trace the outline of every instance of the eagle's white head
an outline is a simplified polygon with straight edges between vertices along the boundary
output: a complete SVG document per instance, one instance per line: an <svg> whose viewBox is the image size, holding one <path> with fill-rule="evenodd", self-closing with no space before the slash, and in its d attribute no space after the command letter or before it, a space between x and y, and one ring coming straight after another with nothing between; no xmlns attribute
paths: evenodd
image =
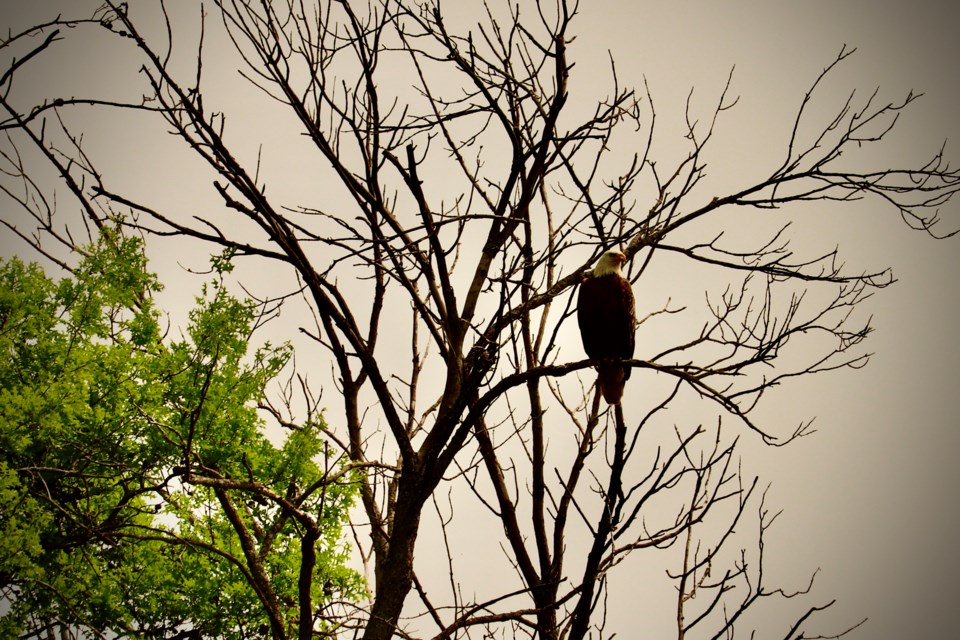
<svg viewBox="0 0 960 640"><path fill-rule="evenodd" d="M624 253L618 250L608 250L601 256L592 272L594 277L599 277L612 274L622 275L621 270L622 265L626 263L626 257Z"/></svg>

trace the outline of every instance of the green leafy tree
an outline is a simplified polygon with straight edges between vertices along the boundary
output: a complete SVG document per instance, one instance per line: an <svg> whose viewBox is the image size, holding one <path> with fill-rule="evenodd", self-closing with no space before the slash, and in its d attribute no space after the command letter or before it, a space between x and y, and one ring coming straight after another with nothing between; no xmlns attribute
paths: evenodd
<svg viewBox="0 0 960 640"><path fill-rule="evenodd" d="M228 295L219 277L203 289L181 339L164 340L152 295L160 285L147 269L141 242L108 230L69 277L54 282L36 265L13 259L0 263L0 443L0 581L8 610L0 622L0 635L59 633L61 637L145 637L242 638L270 632L279 638L331 629L325 611L363 595L362 577L347 567L342 532L355 493L349 469L326 453L323 418L317 414L274 444L257 409L270 382L276 378L291 357L290 347L265 345L251 354L247 347L258 320L258 306ZM220 277L230 263L215 262Z"/></svg>

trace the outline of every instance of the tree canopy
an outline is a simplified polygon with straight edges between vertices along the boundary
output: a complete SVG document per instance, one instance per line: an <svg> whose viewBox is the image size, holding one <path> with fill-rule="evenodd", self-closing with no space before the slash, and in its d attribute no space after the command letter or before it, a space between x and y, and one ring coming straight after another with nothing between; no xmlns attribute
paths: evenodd
<svg viewBox="0 0 960 640"><path fill-rule="evenodd" d="M162 316L150 295L161 287L147 268L141 242L109 230L85 254L70 276L53 280L36 265L13 259L0 262L0 440L0 586L9 609L0 621L4 637L42 635L57 629L62 637L159 637L248 638L278 624L286 636L296 631L303 588L321 609L364 594L363 579L347 567L343 528L356 491L347 476L334 480L343 467L323 449L323 416L303 424L277 446L265 431L257 409L268 386L289 362L290 347L265 345L250 353L249 340L258 320L258 306L229 296L215 278L189 313L189 324L179 337L161 335ZM277 603L272 610L260 605L266 595Z"/></svg>

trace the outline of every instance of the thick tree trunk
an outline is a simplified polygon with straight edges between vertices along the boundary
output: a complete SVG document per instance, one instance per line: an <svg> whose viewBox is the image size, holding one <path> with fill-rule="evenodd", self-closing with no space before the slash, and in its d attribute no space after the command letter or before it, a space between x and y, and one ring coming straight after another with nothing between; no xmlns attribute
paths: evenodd
<svg viewBox="0 0 960 640"><path fill-rule="evenodd" d="M389 533L388 550L381 567L378 567L374 601L363 639L368 640L387 640L394 635L405 599L412 586L414 553L421 511L424 502L416 482L405 483L401 478L392 526Z"/></svg>

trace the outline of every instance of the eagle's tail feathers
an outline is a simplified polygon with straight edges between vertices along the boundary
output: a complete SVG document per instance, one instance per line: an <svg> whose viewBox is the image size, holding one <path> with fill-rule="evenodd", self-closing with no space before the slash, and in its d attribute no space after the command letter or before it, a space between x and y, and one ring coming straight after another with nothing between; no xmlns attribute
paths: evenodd
<svg viewBox="0 0 960 640"><path fill-rule="evenodd" d="M623 394L626 377L626 372L624 367L619 364L608 364L602 363L597 366L598 374L598 385L605 401L611 405L619 404Z"/></svg>

